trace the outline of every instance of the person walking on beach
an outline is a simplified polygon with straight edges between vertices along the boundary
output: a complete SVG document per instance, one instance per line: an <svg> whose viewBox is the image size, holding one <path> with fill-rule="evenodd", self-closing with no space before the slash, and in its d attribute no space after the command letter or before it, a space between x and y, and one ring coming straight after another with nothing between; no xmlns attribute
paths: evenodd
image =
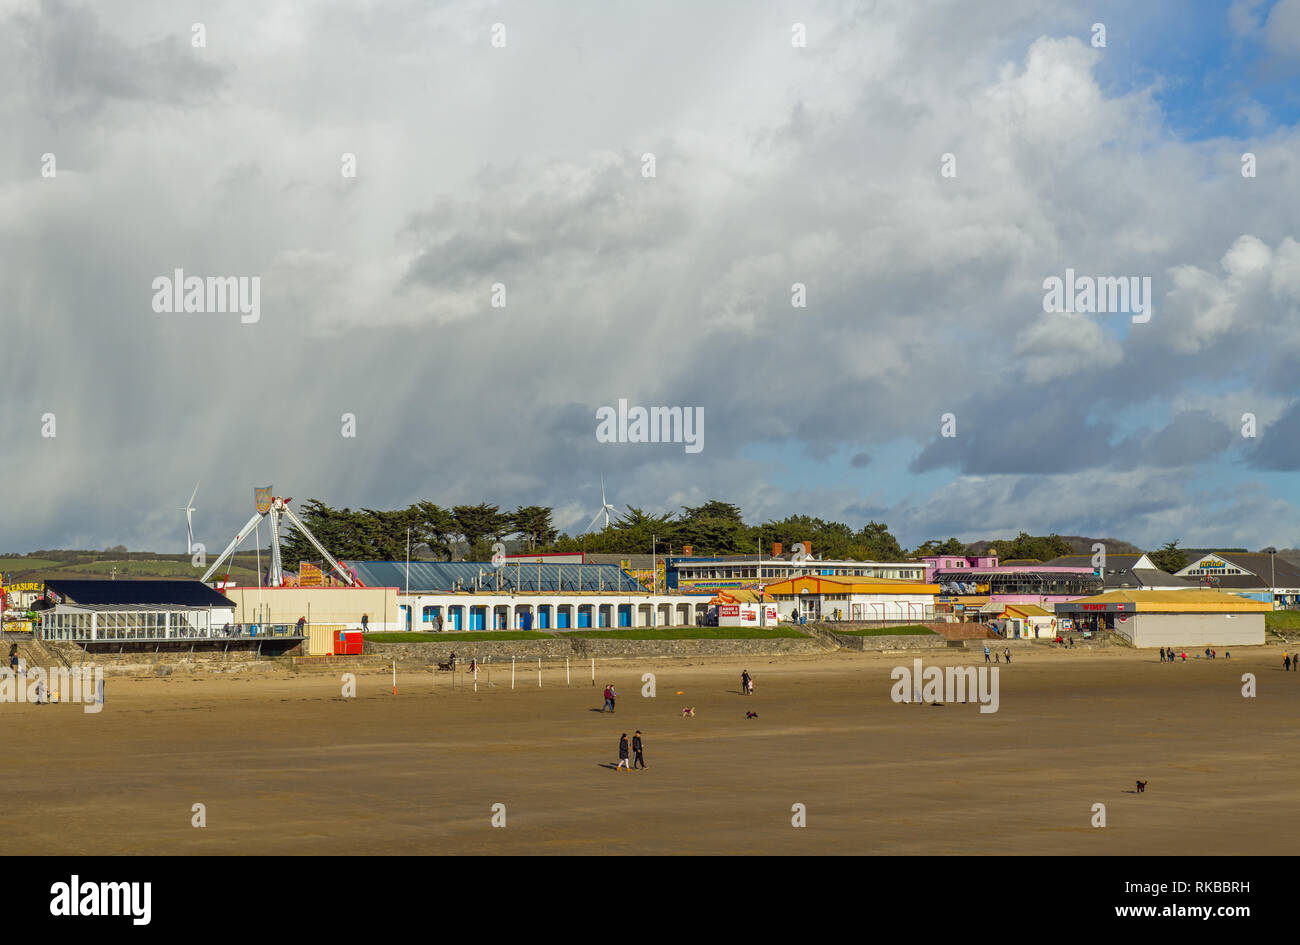
<svg viewBox="0 0 1300 945"><path fill-rule="evenodd" d="M619 743L619 762L616 771L625 768L630 772L629 757L629 745L627 733L622 733Z"/></svg>
<svg viewBox="0 0 1300 945"><path fill-rule="evenodd" d="M1166 663L1166 652L1165 648L1161 647L1160 650L1160 663Z"/></svg>
<svg viewBox="0 0 1300 945"><path fill-rule="evenodd" d="M634 755L633 767L646 768L643 756L643 741L641 731L637 730L634 735L632 741L632 748Z"/></svg>
<svg viewBox="0 0 1300 945"><path fill-rule="evenodd" d="M747 694L752 696L754 691L754 677L751 675L749 675L747 683Z"/></svg>
<svg viewBox="0 0 1300 945"><path fill-rule="evenodd" d="M1004 650L1004 654L1005 662L1009 664L1011 661L1011 652L1008 646Z"/></svg>
<svg viewBox="0 0 1300 945"><path fill-rule="evenodd" d="M986 663L990 663L990 652L989 647L985 644L984 651L984 659Z"/></svg>
<svg viewBox="0 0 1300 945"><path fill-rule="evenodd" d="M1283 661L1284 667L1284 671L1289 671L1291 668L1291 660L1289 656L1285 652Z"/></svg>

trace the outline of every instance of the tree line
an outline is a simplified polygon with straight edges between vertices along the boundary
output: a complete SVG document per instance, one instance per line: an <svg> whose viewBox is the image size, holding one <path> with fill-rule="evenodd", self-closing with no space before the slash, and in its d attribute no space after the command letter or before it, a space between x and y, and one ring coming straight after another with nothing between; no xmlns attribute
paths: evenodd
<svg viewBox="0 0 1300 945"><path fill-rule="evenodd" d="M298 514L331 554L345 560L403 560L409 547L413 560L489 560L495 543L505 544L511 552L578 552L633 554L680 554L685 546L691 546L695 555L770 554L773 543L780 542L787 554L797 542L811 541L814 555L829 559L870 560L899 560L933 554L965 554L968 547L956 538L932 539L907 552L883 522L870 521L859 527L806 515L794 515L757 524L745 523L740 507L717 499L673 513L654 513L631 505L601 530L572 536L555 528L550 507L521 506L509 511L489 503L443 507L431 502L419 502L398 510L334 508L315 498L301 505ZM1060 535L1032 536L1023 532L997 546L1000 560L1046 561L1075 551ZM287 568L320 556L296 527L291 527L283 545ZM1172 565L1182 553L1175 540L1153 554Z"/></svg>

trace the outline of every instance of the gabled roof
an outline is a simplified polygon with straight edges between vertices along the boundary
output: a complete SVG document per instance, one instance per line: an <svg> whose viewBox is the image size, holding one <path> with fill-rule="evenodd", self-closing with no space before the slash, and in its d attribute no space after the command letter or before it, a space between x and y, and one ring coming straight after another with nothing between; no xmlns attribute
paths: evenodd
<svg viewBox="0 0 1300 945"><path fill-rule="evenodd" d="M940 594L939 584L928 584L921 581L871 577L804 575L766 583L764 588L773 594L795 594L805 591L816 594L883 593Z"/></svg>
<svg viewBox="0 0 1300 945"><path fill-rule="evenodd" d="M1007 604L1004 611L1009 614L1015 614L1027 617L1031 616L1044 617L1051 617L1052 613L1037 605L1024 603L1025 604Z"/></svg>
<svg viewBox="0 0 1300 945"><path fill-rule="evenodd" d="M1121 571L1132 569L1145 557L1145 553L1116 553L1106 552L1106 570L1112 569ZM1079 567L1092 567L1093 555L1081 553L1063 555L1044 563L1050 566Z"/></svg>
<svg viewBox="0 0 1300 945"><path fill-rule="evenodd" d="M59 595L64 602L87 606L106 605L178 606L183 607L233 607L233 602L198 580L140 580L68 579L56 578L45 582L46 589Z"/></svg>
<svg viewBox="0 0 1300 945"><path fill-rule="evenodd" d="M1279 555L1272 555L1262 552L1226 552L1213 555L1257 576L1265 587L1276 574L1277 586L1293 586L1300 585L1300 569ZM1201 555L1194 561L1189 561L1188 567L1192 567L1208 555Z"/></svg>

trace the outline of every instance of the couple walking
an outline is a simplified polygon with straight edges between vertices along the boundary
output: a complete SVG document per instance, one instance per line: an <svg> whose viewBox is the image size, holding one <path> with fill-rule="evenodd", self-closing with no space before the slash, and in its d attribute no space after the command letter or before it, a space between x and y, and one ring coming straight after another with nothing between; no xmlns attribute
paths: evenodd
<svg viewBox="0 0 1300 945"><path fill-rule="evenodd" d="M635 757L631 765L629 765L629 743L627 733L621 735L619 743L619 762L616 771L625 768L630 771L634 767L646 768L643 756L643 746L642 733L637 729L631 741L631 749Z"/></svg>

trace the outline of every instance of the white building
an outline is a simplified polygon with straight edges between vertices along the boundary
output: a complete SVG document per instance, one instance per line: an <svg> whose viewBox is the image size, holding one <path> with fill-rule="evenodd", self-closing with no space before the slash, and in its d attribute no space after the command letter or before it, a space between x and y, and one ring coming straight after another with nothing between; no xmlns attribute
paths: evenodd
<svg viewBox="0 0 1300 945"><path fill-rule="evenodd" d="M934 605L940 586L919 581L903 581L864 577L817 577L805 576L767 584L765 589L774 598L782 618L788 619L795 613L810 620L834 620L880 622L929 622L935 620Z"/></svg>

